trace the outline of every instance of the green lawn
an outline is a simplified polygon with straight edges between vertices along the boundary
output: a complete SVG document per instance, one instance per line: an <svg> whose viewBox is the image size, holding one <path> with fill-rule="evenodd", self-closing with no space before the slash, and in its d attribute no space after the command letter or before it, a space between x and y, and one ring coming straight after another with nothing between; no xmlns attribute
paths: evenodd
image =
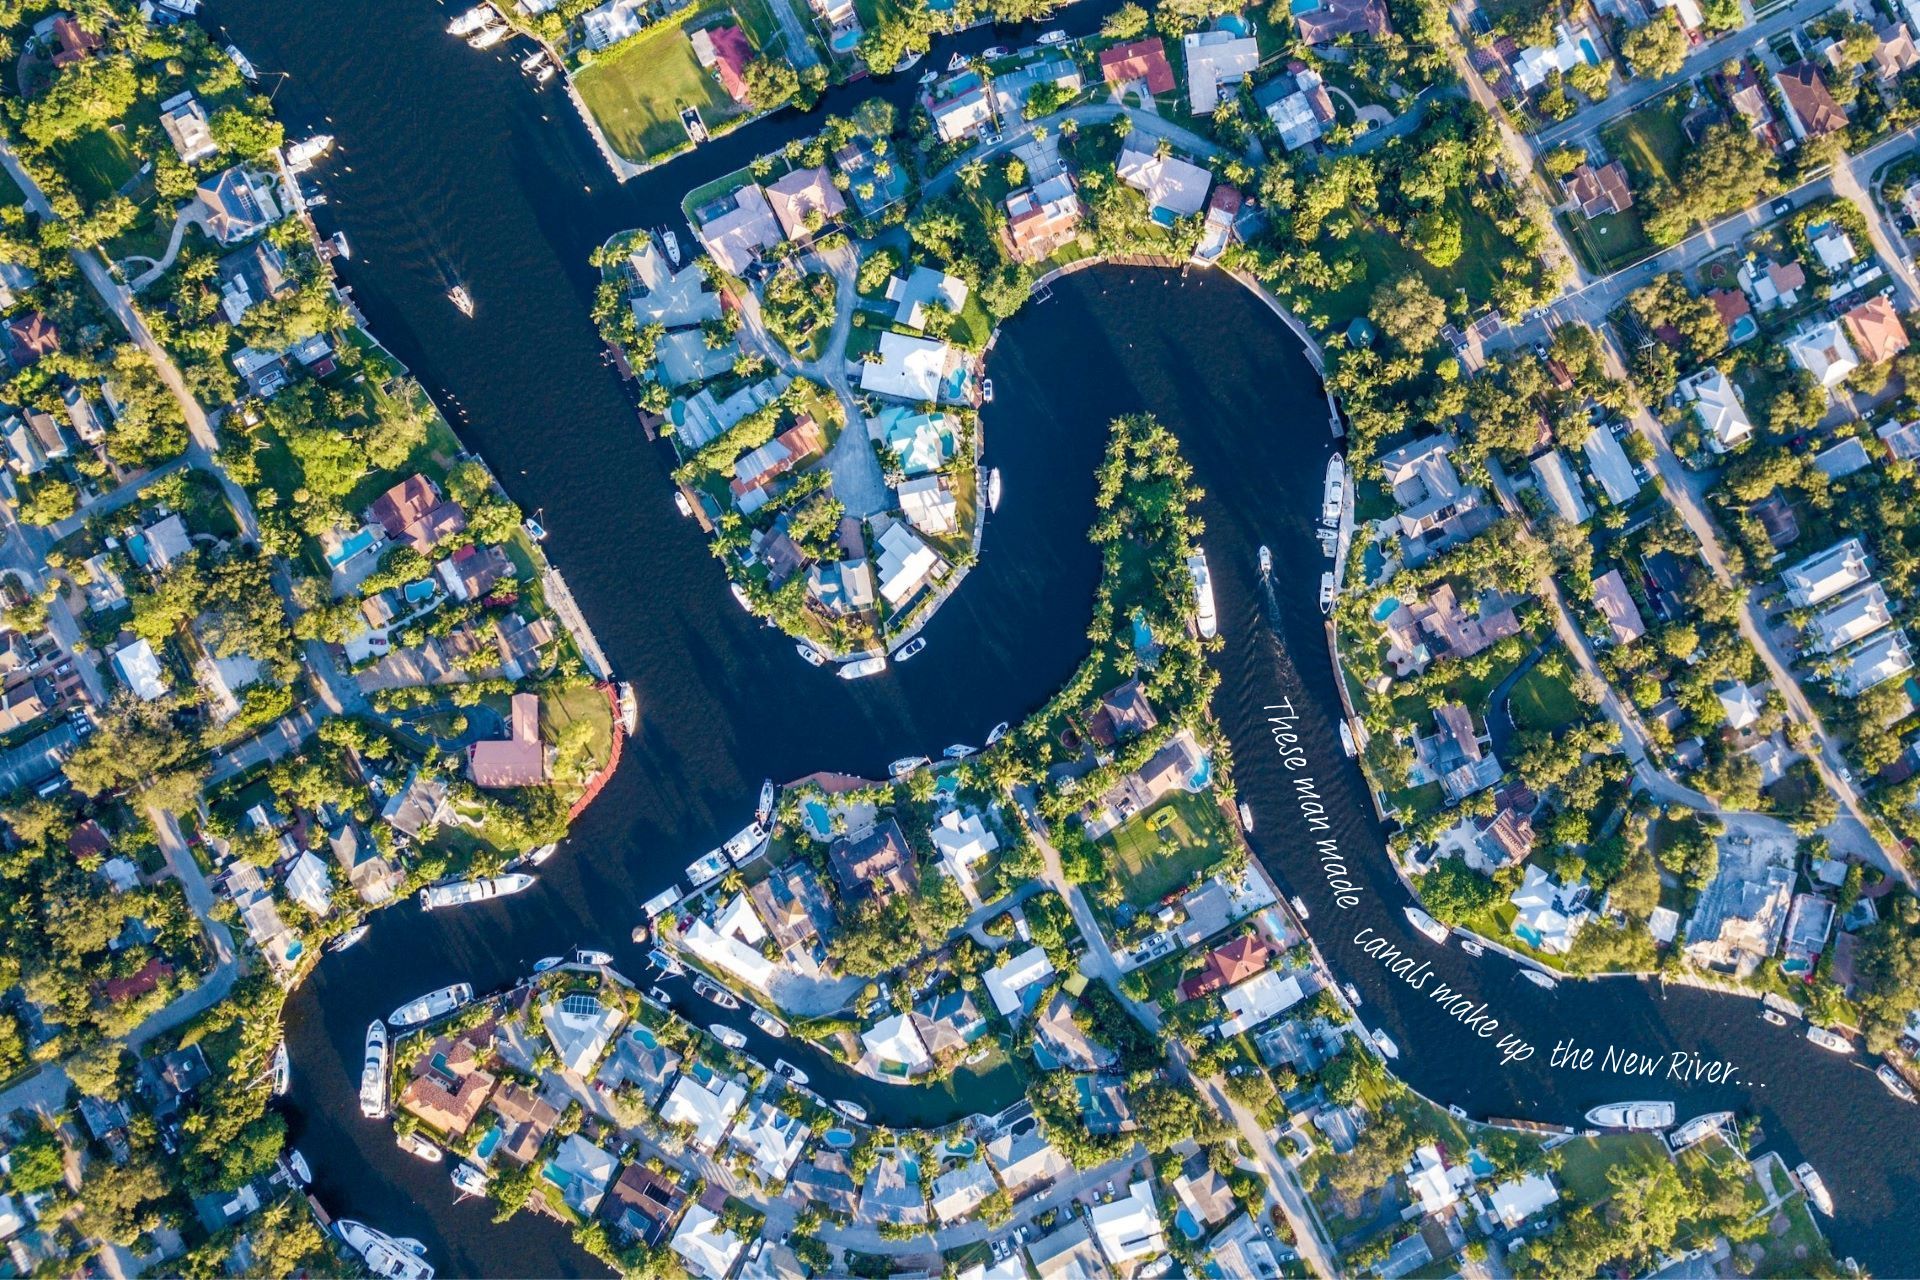
<svg viewBox="0 0 1920 1280"><path fill-rule="evenodd" d="M1636 191L1644 190L1649 181L1657 179L1671 183L1681 165L1686 147L1686 139L1681 123L1686 107L1685 99L1676 95L1664 101L1642 105L1600 131L1600 137L1608 152L1628 167Z"/></svg>
<svg viewBox="0 0 1920 1280"><path fill-rule="evenodd" d="M688 138L678 116L684 107L695 107L710 132L746 111L723 92L716 78L698 65L684 29L689 25L729 11L726 6L699 6L660 23L575 74L574 85L616 152L637 163L682 146Z"/></svg>
<svg viewBox="0 0 1920 1280"><path fill-rule="evenodd" d="M1668 1157L1659 1138L1651 1134L1634 1133L1577 1138L1557 1148L1564 1159L1558 1175L1579 1204L1596 1204L1612 1195L1612 1186L1608 1179L1608 1171L1613 1167L1639 1158L1665 1162Z"/></svg>
<svg viewBox="0 0 1920 1280"><path fill-rule="evenodd" d="M1636 211L1631 209L1618 214L1607 214L1589 219L1577 212L1558 214L1558 219L1573 246L1590 270L1603 273L1635 261L1649 253L1653 247L1645 235Z"/></svg>
<svg viewBox="0 0 1920 1280"><path fill-rule="evenodd" d="M88 206L113 195L135 174L142 162L123 129L94 129L49 149L49 154L58 168L72 182L76 195Z"/></svg>
<svg viewBox="0 0 1920 1280"><path fill-rule="evenodd" d="M1375 289L1415 270L1441 298L1449 298L1462 289L1476 306L1486 301L1492 291L1500 261L1512 248L1491 218L1471 205L1464 190L1449 191L1445 209L1461 221L1463 250L1457 261L1444 268L1435 266L1383 230L1357 225L1342 241L1323 235L1321 245L1330 256L1356 252L1364 271L1339 289L1310 296L1318 311L1340 326L1365 311Z"/></svg>
<svg viewBox="0 0 1920 1280"><path fill-rule="evenodd" d="M1515 726L1522 730L1556 730L1580 721L1583 717L1583 709L1566 681L1545 671L1542 664L1538 664L1517 682L1511 693L1509 703Z"/></svg>
<svg viewBox="0 0 1920 1280"><path fill-rule="evenodd" d="M1116 871L1125 887L1127 901L1137 907L1147 907L1192 881L1195 875L1221 859L1231 838L1212 792L1192 793L1181 791L1126 822L1099 842L1116 861Z"/></svg>

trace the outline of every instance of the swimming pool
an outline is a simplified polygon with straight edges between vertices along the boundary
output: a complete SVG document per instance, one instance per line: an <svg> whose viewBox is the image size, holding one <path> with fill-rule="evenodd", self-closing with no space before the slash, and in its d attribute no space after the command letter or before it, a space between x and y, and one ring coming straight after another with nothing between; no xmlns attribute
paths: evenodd
<svg viewBox="0 0 1920 1280"><path fill-rule="evenodd" d="M828 1146L843 1150L853 1147L855 1140L854 1133L843 1128L829 1128L823 1135L823 1139Z"/></svg>
<svg viewBox="0 0 1920 1280"><path fill-rule="evenodd" d="M417 604L429 599L436 593L437 588L432 578L427 578L408 584L404 589L403 593L406 600L410 603Z"/></svg>
<svg viewBox="0 0 1920 1280"><path fill-rule="evenodd" d="M335 552L326 557L330 567L337 569L372 545L375 535L371 529L363 528L351 537L343 541Z"/></svg>
<svg viewBox="0 0 1920 1280"><path fill-rule="evenodd" d="M1373 612L1372 618L1376 622L1382 622L1400 608L1401 603L1396 597L1388 596Z"/></svg>
<svg viewBox="0 0 1920 1280"><path fill-rule="evenodd" d="M833 823L831 814L826 805L817 799L808 799L802 805L804 821L810 833L820 840L826 842L832 839Z"/></svg>

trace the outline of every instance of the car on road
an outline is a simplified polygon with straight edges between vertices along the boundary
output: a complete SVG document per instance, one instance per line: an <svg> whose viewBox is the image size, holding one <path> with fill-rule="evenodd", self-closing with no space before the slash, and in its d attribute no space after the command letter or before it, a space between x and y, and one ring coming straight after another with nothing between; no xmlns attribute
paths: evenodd
<svg viewBox="0 0 1920 1280"><path fill-rule="evenodd" d="M1794 207L1792 199L1784 196L1774 200L1770 208L1771 213L1775 218L1784 216L1792 211Z"/></svg>

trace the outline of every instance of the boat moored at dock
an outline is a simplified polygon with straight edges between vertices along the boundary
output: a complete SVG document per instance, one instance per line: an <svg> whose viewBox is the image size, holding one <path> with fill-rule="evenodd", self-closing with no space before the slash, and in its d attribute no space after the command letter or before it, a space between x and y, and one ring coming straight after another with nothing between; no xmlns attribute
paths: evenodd
<svg viewBox="0 0 1920 1280"><path fill-rule="evenodd" d="M440 1147L416 1133L409 1132L396 1135L396 1143L400 1149L424 1161L431 1163L443 1162L444 1154Z"/></svg>
<svg viewBox="0 0 1920 1280"><path fill-rule="evenodd" d="M897 779L905 777L931 763L927 756L911 756L898 759L890 763L888 770L891 777Z"/></svg>
<svg viewBox="0 0 1920 1280"><path fill-rule="evenodd" d="M423 908L429 911L444 907L465 905L511 895L523 891L534 883L534 877L519 872L503 876L462 881L423 888L420 892L420 900Z"/></svg>
<svg viewBox="0 0 1920 1280"><path fill-rule="evenodd" d="M363 923L355 926L327 944L326 949L328 953L338 953L349 949L364 939L371 930L371 925Z"/></svg>
<svg viewBox="0 0 1920 1280"><path fill-rule="evenodd" d="M1196 614L1196 624L1201 637L1209 639L1217 635L1217 619L1210 572L1204 551L1198 551L1185 562L1193 580Z"/></svg>
<svg viewBox="0 0 1920 1280"><path fill-rule="evenodd" d="M988 508L990 513L996 513L1002 496L1002 483L1001 474L998 468L994 468L989 471L987 482L987 488Z"/></svg>
<svg viewBox="0 0 1920 1280"><path fill-rule="evenodd" d="M388 1024L399 1029L418 1025L453 1012L471 1000L473 996L473 988L468 983L457 983L435 990L397 1007L387 1018Z"/></svg>
<svg viewBox="0 0 1920 1280"><path fill-rule="evenodd" d="M729 1026L716 1022L709 1025L708 1030L715 1038L731 1049L740 1050L746 1048L748 1041L744 1034Z"/></svg>
<svg viewBox="0 0 1920 1280"><path fill-rule="evenodd" d="M388 1039L386 1025L376 1018L369 1026L366 1035L359 1097L362 1115L371 1119L382 1119L388 1114Z"/></svg>
<svg viewBox="0 0 1920 1280"><path fill-rule="evenodd" d="M651 921L673 907L678 902L680 895L676 887L669 887L643 904L643 911Z"/></svg>
<svg viewBox="0 0 1920 1280"><path fill-rule="evenodd" d="M477 4L454 18L448 25L446 29L449 35L465 38L496 21L499 16L490 4Z"/></svg>
<svg viewBox="0 0 1920 1280"><path fill-rule="evenodd" d="M904 662L924 651L927 646L927 641L923 638L916 637L893 652L892 657L895 662Z"/></svg>
<svg viewBox="0 0 1920 1280"><path fill-rule="evenodd" d="M859 1122L867 1122L868 1114L865 1109L854 1103L842 1100L836 1100L831 1103L833 1108L852 1119Z"/></svg>
<svg viewBox="0 0 1920 1280"><path fill-rule="evenodd" d="M763 824L769 821L772 815L776 792L774 784L771 778L767 778L763 782L759 795L756 811L756 816L759 822Z"/></svg>
<svg viewBox="0 0 1920 1280"><path fill-rule="evenodd" d="M1520 977L1546 990L1555 990L1558 985L1558 980L1548 974L1534 968L1521 968Z"/></svg>
<svg viewBox="0 0 1920 1280"><path fill-rule="evenodd" d="M614 962L611 954L602 950L588 949L583 948L575 951L575 962L582 965L592 967L602 967L609 966Z"/></svg>
<svg viewBox="0 0 1920 1280"><path fill-rule="evenodd" d="M1345 471L1342 456L1337 453L1330 458L1326 470L1323 485L1322 523L1329 526L1338 526L1341 520L1344 504Z"/></svg>
<svg viewBox="0 0 1920 1280"><path fill-rule="evenodd" d="M1735 1117L1734 1112L1722 1110L1703 1114L1692 1119L1675 1129L1668 1136L1668 1142L1671 1149L1678 1152L1733 1124Z"/></svg>
<svg viewBox="0 0 1920 1280"><path fill-rule="evenodd" d="M686 867L686 875L693 888L698 889L726 874L729 864L723 851L715 848Z"/></svg>
<svg viewBox="0 0 1920 1280"><path fill-rule="evenodd" d="M875 655L842 664L835 673L843 680L856 680L877 674L886 669L888 659L883 655Z"/></svg>
<svg viewBox="0 0 1920 1280"><path fill-rule="evenodd" d="M283 1039L274 1049L270 1062L270 1068L272 1091L276 1097L285 1095L290 1085L290 1055Z"/></svg>
<svg viewBox="0 0 1920 1280"><path fill-rule="evenodd" d="M771 833L756 820L728 839L719 850L732 865L742 865L751 861L766 849Z"/></svg>
<svg viewBox="0 0 1920 1280"><path fill-rule="evenodd" d="M1916 1092L1890 1063L1882 1063L1876 1069L1876 1076L1887 1090L1896 1097L1908 1103L1914 1103L1916 1099Z"/></svg>
<svg viewBox="0 0 1920 1280"><path fill-rule="evenodd" d="M1385 1057L1390 1060L1397 1060L1399 1053L1397 1045L1385 1031L1380 1029L1374 1029L1370 1034L1370 1039Z"/></svg>
<svg viewBox="0 0 1920 1280"><path fill-rule="evenodd" d="M1834 1217L1834 1202L1830 1192L1821 1176L1810 1163L1802 1161L1795 1169L1796 1176L1800 1182L1809 1202L1824 1215L1828 1217Z"/></svg>
<svg viewBox="0 0 1920 1280"><path fill-rule="evenodd" d="M784 1038L789 1033L785 1023L773 1015L756 1007L749 1010L750 1021L764 1033L775 1038Z"/></svg>
<svg viewBox="0 0 1920 1280"><path fill-rule="evenodd" d="M451 1172L451 1179L457 1190L464 1196L483 1197L488 1194L490 1180L486 1172L478 1166L468 1161L460 1161Z"/></svg>
<svg viewBox="0 0 1920 1280"><path fill-rule="evenodd" d="M350 1249L361 1257L370 1272L384 1280L433 1280L435 1269L403 1242L354 1219L340 1219L335 1225L342 1239Z"/></svg>
<svg viewBox="0 0 1920 1280"><path fill-rule="evenodd" d="M562 956L549 956L536 961L532 967L532 971L535 975L547 972L566 962Z"/></svg>
<svg viewBox="0 0 1920 1280"><path fill-rule="evenodd" d="M625 681L617 682L616 689L623 729L629 736L638 731L639 711L636 693L632 684Z"/></svg>
<svg viewBox="0 0 1920 1280"><path fill-rule="evenodd" d="M1631 1101L1597 1106L1588 1111L1585 1117L1588 1123L1603 1129L1650 1132L1666 1129L1672 1125L1675 1114L1674 1103L1661 1101Z"/></svg>
<svg viewBox="0 0 1920 1280"><path fill-rule="evenodd" d="M799 656L811 666L818 667L823 666L826 660L825 656L812 645L803 641L796 643L796 650Z"/></svg>
<svg viewBox="0 0 1920 1280"><path fill-rule="evenodd" d="M1439 945L1446 945L1450 935L1447 927L1419 907L1409 906L1403 909L1405 917L1412 926L1431 941Z"/></svg>
<svg viewBox="0 0 1920 1280"><path fill-rule="evenodd" d="M798 1085L805 1085L809 1083L810 1077L802 1069L783 1059L776 1059L773 1070L778 1074Z"/></svg>
<svg viewBox="0 0 1920 1280"><path fill-rule="evenodd" d="M1839 1054L1850 1055L1855 1052L1855 1047L1850 1041L1830 1030L1817 1026L1809 1025L1805 1033L1808 1040L1822 1048Z"/></svg>
<svg viewBox="0 0 1920 1280"><path fill-rule="evenodd" d="M721 1007L731 1010L741 1009L741 1001L734 995L703 976L695 975L692 985L695 993Z"/></svg>

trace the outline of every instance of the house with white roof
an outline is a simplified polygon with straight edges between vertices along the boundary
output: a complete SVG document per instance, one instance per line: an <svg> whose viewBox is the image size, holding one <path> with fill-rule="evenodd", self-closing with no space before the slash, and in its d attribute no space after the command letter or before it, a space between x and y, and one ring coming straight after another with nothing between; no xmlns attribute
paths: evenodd
<svg viewBox="0 0 1920 1280"><path fill-rule="evenodd" d="M961 403L967 399L967 372L962 354L947 342L889 332L880 335L877 349L880 360L860 364L861 390L898 399L921 403Z"/></svg>
<svg viewBox="0 0 1920 1280"><path fill-rule="evenodd" d="M957 528L957 498L945 485L940 475L931 474L904 481L896 490L897 500L907 521L923 533L939 536L954 532Z"/></svg>
<svg viewBox="0 0 1920 1280"><path fill-rule="evenodd" d="M1492 1217L1509 1229L1516 1229L1557 1203L1560 1196L1549 1175L1530 1173L1518 1179L1498 1184L1487 1195L1488 1206Z"/></svg>
<svg viewBox="0 0 1920 1280"><path fill-rule="evenodd" d="M772 1188L785 1181L802 1153L811 1132L800 1119L781 1110L764 1097L756 1099L734 1125L728 1140L751 1160L755 1172L763 1185Z"/></svg>
<svg viewBox="0 0 1920 1280"><path fill-rule="evenodd" d="M997 1010L1004 1016L1017 1020L1027 1009L1026 996L1028 992L1036 993L1055 976L1055 970L1043 948L1036 946L1006 959L982 975L989 994Z"/></svg>
<svg viewBox="0 0 1920 1280"><path fill-rule="evenodd" d="M1826 320L1809 326L1786 340L1786 345L1790 354L1797 363L1813 375L1817 383L1824 389L1830 390L1842 383L1859 365L1859 359L1838 321Z"/></svg>
<svg viewBox="0 0 1920 1280"><path fill-rule="evenodd" d="M1849 538L1788 568L1782 575L1792 604L1802 607L1815 606L1870 579L1866 549L1857 537Z"/></svg>
<svg viewBox="0 0 1920 1280"><path fill-rule="evenodd" d="M1709 448L1718 453L1726 453L1751 437L1753 429L1737 391L1717 367L1708 367L1681 381L1677 389L1683 398L1692 401L1694 411L1707 438Z"/></svg>
<svg viewBox="0 0 1920 1280"><path fill-rule="evenodd" d="M332 883L326 864L310 850L303 850L288 871L285 881L287 896L321 918L329 916L332 910Z"/></svg>
<svg viewBox="0 0 1920 1280"><path fill-rule="evenodd" d="M718 1214L697 1202L688 1208L668 1247L683 1260L688 1271L704 1280L726 1280L745 1248L745 1243L736 1235L722 1226Z"/></svg>
<svg viewBox="0 0 1920 1280"><path fill-rule="evenodd" d="M1828 230L1809 244L1823 267L1831 274L1840 275L1855 261L1858 255L1849 235L1837 227Z"/></svg>
<svg viewBox="0 0 1920 1280"><path fill-rule="evenodd" d="M1589 431L1582 447L1587 457L1590 470L1611 503L1618 505L1630 503L1642 488L1629 458L1613 430L1603 423Z"/></svg>
<svg viewBox="0 0 1920 1280"><path fill-rule="evenodd" d="M698 917L683 932L682 945L701 961L725 971L762 990L768 990L776 968L759 949L759 945L768 935L743 894L737 894L712 925Z"/></svg>
<svg viewBox="0 0 1920 1280"><path fill-rule="evenodd" d="M937 853L956 882L964 886L971 885L973 878L972 866L1000 848L997 835L978 813L962 813L957 807L942 814L931 829L930 836Z"/></svg>
<svg viewBox="0 0 1920 1280"><path fill-rule="evenodd" d="M886 299L896 304L895 321L917 330L925 330L930 309L937 306L956 317L963 308L969 295L969 285L960 278L927 266L915 266L908 275L890 277L886 287Z"/></svg>
<svg viewBox="0 0 1920 1280"><path fill-rule="evenodd" d="M1559 449L1552 449L1532 461L1532 469L1550 508L1568 523L1579 525L1591 518L1592 511L1585 501L1578 476Z"/></svg>
<svg viewBox="0 0 1920 1280"><path fill-rule="evenodd" d="M876 563L878 590L889 606L898 610L932 579L944 571L945 562L922 541L904 522L894 521L878 534L880 548Z"/></svg>
<svg viewBox="0 0 1920 1280"><path fill-rule="evenodd" d="M897 1013L861 1033L862 1045L880 1071L892 1076L909 1076L921 1073L932 1066L933 1060L909 1013Z"/></svg>
<svg viewBox="0 0 1920 1280"><path fill-rule="evenodd" d="M1424 1213L1430 1215L1441 1213L1460 1202L1462 1190L1472 1185L1473 1175L1470 1168L1448 1166L1436 1144L1426 1143L1416 1148L1414 1158L1406 1167L1407 1187Z"/></svg>
<svg viewBox="0 0 1920 1280"><path fill-rule="evenodd" d="M564 1140L543 1172L544 1177L558 1187L565 1202L587 1219L593 1216L616 1172L618 1162L615 1156L575 1132Z"/></svg>
<svg viewBox="0 0 1920 1280"><path fill-rule="evenodd" d="M690 1141L700 1151L710 1153L718 1147L731 1121L744 1104L745 1091L736 1080L718 1075L703 1067L681 1072L660 1108L660 1117L669 1125L690 1125L693 1131Z"/></svg>
<svg viewBox="0 0 1920 1280"><path fill-rule="evenodd" d="M1902 629L1890 628L1846 654L1845 663L1835 675L1839 691L1845 696L1856 697L1912 669L1914 664L1909 642Z"/></svg>
<svg viewBox="0 0 1920 1280"><path fill-rule="evenodd" d="M143 701L154 701L166 695L169 688L157 656L150 643L143 638L112 652L111 665L117 677Z"/></svg>
<svg viewBox="0 0 1920 1280"><path fill-rule="evenodd" d="M211 133L207 112L190 91L184 91L161 103L160 123L182 163L191 167L218 154L219 145Z"/></svg>
<svg viewBox="0 0 1920 1280"><path fill-rule="evenodd" d="M984 1159L977 1157L972 1161L941 1174L933 1182L930 1203L934 1214L942 1223L950 1223L971 1213L990 1196L999 1190L999 1186Z"/></svg>
<svg viewBox="0 0 1920 1280"><path fill-rule="evenodd" d="M1126 1196L1092 1208L1087 1215L1095 1237L1108 1262L1116 1267L1149 1259L1166 1252L1165 1231L1156 1206L1151 1179L1141 1178L1132 1183Z"/></svg>
<svg viewBox="0 0 1920 1280"><path fill-rule="evenodd" d="M1591 914L1584 905L1586 890L1584 885L1573 887L1563 886L1539 866L1528 864L1522 884L1509 899L1519 911L1511 927L1514 934L1529 945L1548 954L1566 954L1575 935Z"/></svg>
<svg viewBox="0 0 1920 1280"><path fill-rule="evenodd" d="M1228 31L1215 30L1188 34L1183 39L1191 112L1197 116L1210 116L1220 102L1223 87L1230 93L1244 77L1258 69L1261 60L1257 41L1251 37L1238 36Z"/></svg>
<svg viewBox="0 0 1920 1280"><path fill-rule="evenodd" d="M1723 709L1728 726L1737 731L1743 730L1758 722L1765 709L1764 699L1753 686L1736 680L1715 687L1715 694Z"/></svg>
<svg viewBox="0 0 1920 1280"><path fill-rule="evenodd" d="M1511 61L1511 68L1515 79L1522 89L1530 93L1544 83L1549 74L1556 71L1565 74L1584 61L1580 40L1586 38L1584 24L1577 32L1565 23L1556 25L1556 42L1551 46L1533 46L1520 51Z"/></svg>
<svg viewBox="0 0 1920 1280"><path fill-rule="evenodd" d="M1890 602L1883 588L1877 583L1870 584L1840 599L1812 619L1808 627L1809 640L1818 652L1831 653L1845 649L1892 622Z"/></svg>
<svg viewBox="0 0 1920 1280"><path fill-rule="evenodd" d="M1304 992L1297 974L1269 968L1223 993L1222 998L1230 1016L1219 1024L1220 1035L1227 1037L1252 1029L1290 1008L1304 998Z"/></svg>
<svg viewBox="0 0 1920 1280"><path fill-rule="evenodd" d="M589 992L571 992L556 1002L548 1002L541 1010L545 1033L563 1067L585 1078L590 1078L613 1038L625 1020L625 1013L619 1006L606 1004Z"/></svg>
<svg viewBox="0 0 1920 1280"><path fill-rule="evenodd" d="M1162 158L1151 151L1134 150L1130 144L1124 148L1117 162L1117 173L1121 180L1145 194L1150 212L1179 216L1197 215L1205 206L1212 181L1211 171L1171 155Z"/></svg>

